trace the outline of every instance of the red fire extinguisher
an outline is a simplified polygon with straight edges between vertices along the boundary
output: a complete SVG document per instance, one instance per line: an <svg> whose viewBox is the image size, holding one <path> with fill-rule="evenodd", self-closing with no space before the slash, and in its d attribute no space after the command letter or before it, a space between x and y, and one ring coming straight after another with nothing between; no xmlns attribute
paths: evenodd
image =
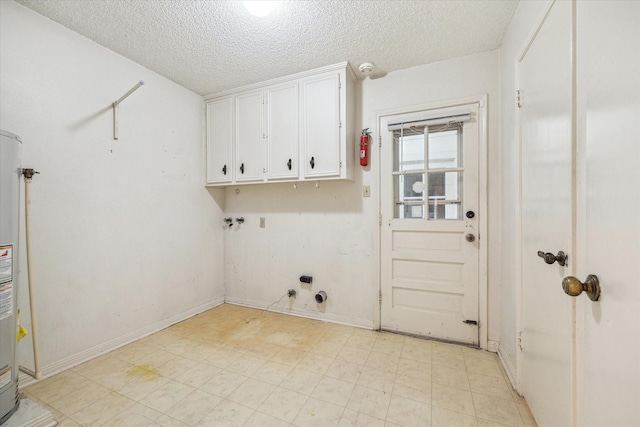
<svg viewBox="0 0 640 427"><path fill-rule="evenodd" d="M367 166L368 164L369 145L370 135L368 132L368 128L362 130L360 141L360 166Z"/></svg>

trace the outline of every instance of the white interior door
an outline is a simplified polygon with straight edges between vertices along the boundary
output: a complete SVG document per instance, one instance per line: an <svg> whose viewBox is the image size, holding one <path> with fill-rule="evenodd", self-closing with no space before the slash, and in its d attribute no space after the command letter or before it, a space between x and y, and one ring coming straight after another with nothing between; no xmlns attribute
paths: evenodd
<svg viewBox="0 0 640 427"><path fill-rule="evenodd" d="M571 47L572 3L560 0L552 5L536 35L520 61L519 70L521 106L522 220L523 333L522 378L523 393L536 419L540 426L572 426L573 391L572 360L574 333L575 302L562 291L562 278L570 274L575 261L573 247L573 177L572 80ZM568 266L562 266L557 262L549 265L538 255L538 251L555 255L562 251L568 254Z"/></svg>
<svg viewBox="0 0 640 427"><path fill-rule="evenodd" d="M640 424L640 336L638 329L640 321L640 222L637 217L640 210L640 28L640 1L602 2L577 2L578 60L577 74L579 119L578 126L579 179L578 194L578 249L580 258L577 267L577 277L582 281L591 273L599 278L602 291L599 302L593 302L583 295L576 297L577 308L578 344L577 425L584 427L613 426L632 426Z"/></svg>
<svg viewBox="0 0 640 427"><path fill-rule="evenodd" d="M478 306L479 216L478 170L479 135L478 116L478 104L463 106L468 118L460 122L436 119L454 114L453 110L443 109L382 118L380 124L381 148L381 328L445 340L479 345Z"/></svg>

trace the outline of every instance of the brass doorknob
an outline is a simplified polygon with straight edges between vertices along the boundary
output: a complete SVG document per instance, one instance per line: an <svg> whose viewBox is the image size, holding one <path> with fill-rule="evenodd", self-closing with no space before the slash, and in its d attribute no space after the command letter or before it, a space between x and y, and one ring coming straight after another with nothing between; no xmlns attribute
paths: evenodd
<svg viewBox="0 0 640 427"><path fill-rule="evenodd" d="M562 282L562 286L565 293L571 296L578 296L584 291L592 301L598 301L601 291L598 278L594 275L588 275L584 283L575 277L571 276L565 277Z"/></svg>
<svg viewBox="0 0 640 427"><path fill-rule="evenodd" d="M560 266L565 266L567 262L567 255L563 251L559 251L557 255L548 252L546 253L543 251L538 251L537 254L540 257L544 259L547 264L552 264L557 261Z"/></svg>

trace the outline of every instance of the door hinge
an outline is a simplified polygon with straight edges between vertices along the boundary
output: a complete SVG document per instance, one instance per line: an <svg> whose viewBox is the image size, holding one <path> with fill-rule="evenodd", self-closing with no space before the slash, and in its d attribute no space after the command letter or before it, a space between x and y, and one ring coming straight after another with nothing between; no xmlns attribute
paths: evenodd
<svg viewBox="0 0 640 427"><path fill-rule="evenodd" d="M383 225L382 224L382 216L383 215L379 214L379 226Z"/></svg>
<svg viewBox="0 0 640 427"><path fill-rule="evenodd" d="M379 302L381 305L382 299L382 293L380 289L379 294Z"/></svg>
<svg viewBox="0 0 640 427"><path fill-rule="evenodd" d="M340 161L339 163L339 167L341 170L342 166L342 161Z"/></svg>
<svg viewBox="0 0 640 427"><path fill-rule="evenodd" d="M380 148L382 144L382 140L380 134L378 138L379 140L379 148Z"/></svg>
<svg viewBox="0 0 640 427"><path fill-rule="evenodd" d="M339 124L339 128L342 128L342 123L340 120Z"/></svg>
<svg viewBox="0 0 640 427"><path fill-rule="evenodd" d="M519 331L517 335L517 345L520 350L523 350L524 343L523 342L523 331Z"/></svg>
<svg viewBox="0 0 640 427"><path fill-rule="evenodd" d="M478 325L478 321L472 320L465 320L462 322L468 324L472 325L476 325L476 326Z"/></svg>
<svg viewBox="0 0 640 427"><path fill-rule="evenodd" d="M522 107L522 103L521 92L520 90L516 90L516 104L518 108L520 108Z"/></svg>

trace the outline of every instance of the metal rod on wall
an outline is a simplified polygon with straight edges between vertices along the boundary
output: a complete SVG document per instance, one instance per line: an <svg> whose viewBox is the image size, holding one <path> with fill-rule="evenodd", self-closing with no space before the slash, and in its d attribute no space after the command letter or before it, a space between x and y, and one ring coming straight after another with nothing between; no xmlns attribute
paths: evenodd
<svg viewBox="0 0 640 427"><path fill-rule="evenodd" d="M118 105L125 99L140 87L144 85L144 81L141 80L132 88L120 98L112 104L113 112L113 134L114 140L118 140Z"/></svg>

